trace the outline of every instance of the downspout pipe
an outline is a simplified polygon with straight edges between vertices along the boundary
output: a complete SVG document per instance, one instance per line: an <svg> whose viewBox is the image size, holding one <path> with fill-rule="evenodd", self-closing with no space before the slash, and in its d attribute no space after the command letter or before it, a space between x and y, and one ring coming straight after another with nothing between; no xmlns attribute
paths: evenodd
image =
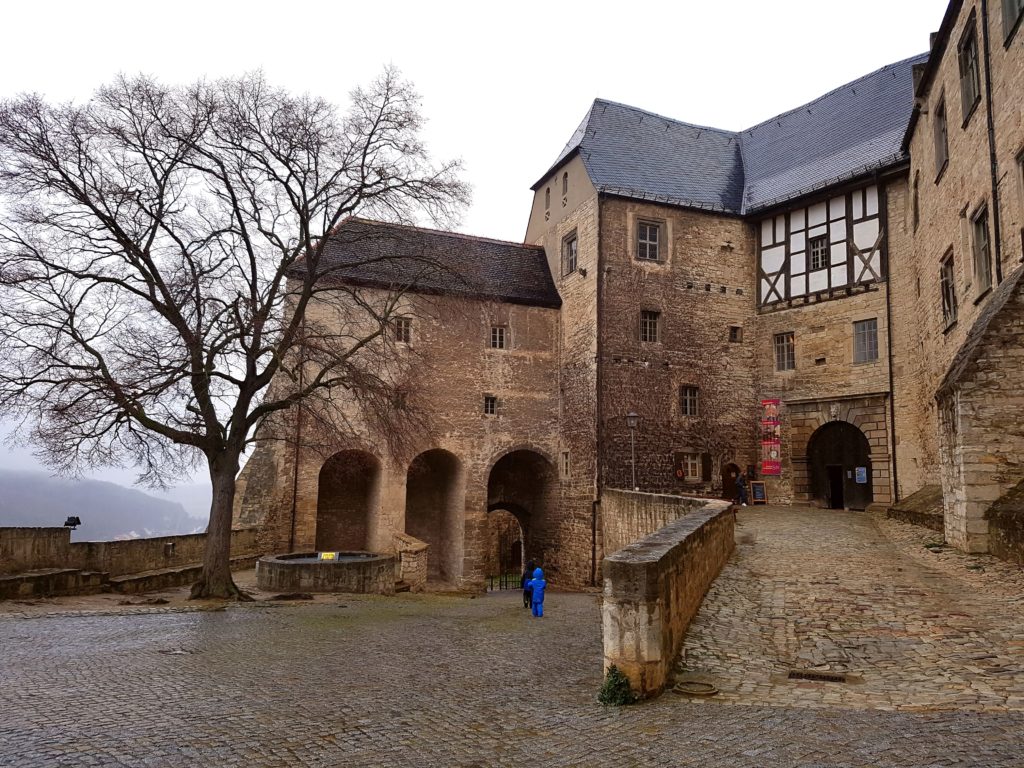
<svg viewBox="0 0 1024 768"><path fill-rule="evenodd" d="M595 387L596 391L595 456L596 464L595 485L595 497L592 503L591 518L591 586L597 586L598 581L597 544L597 531L598 515L602 497L603 481L603 466L604 462L602 434L603 412L603 394L602 333L603 286L605 277L604 268L604 259L601 244L601 208L604 194L598 190L597 196L596 227L597 231L596 242L597 253L596 274L596 337L595 341L596 357Z"/></svg>
<svg viewBox="0 0 1024 768"><path fill-rule="evenodd" d="M888 356L888 367L890 419L892 482L891 489L892 499L894 504L900 501L898 477L897 439L895 411L895 401L896 395L893 360L894 360L893 344L891 262L890 253L890 233L886 232L885 242L886 254L886 316ZM877 172L874 177L876 186L880 191L885 189ZM886 191L881 198L887 210L888 204L888 195ZM888 230L888 216L886 212L886 229Z"/></svg>
<svg viewBox="0 0 1024 768"><path fill-rule="evenodd" d="M995 130L993 113L990 59L991 52L990 44L988 8L988 0L982 0L981 5L982 31L984 54L985 97L990 163L992 206L992 218L995 235L995 245L994 250L996 283L1001 283L1003 279L1001 260L1001 251L1002 237L1000 221L1000 210L998 186L998 165L995 144Z"/></svg>

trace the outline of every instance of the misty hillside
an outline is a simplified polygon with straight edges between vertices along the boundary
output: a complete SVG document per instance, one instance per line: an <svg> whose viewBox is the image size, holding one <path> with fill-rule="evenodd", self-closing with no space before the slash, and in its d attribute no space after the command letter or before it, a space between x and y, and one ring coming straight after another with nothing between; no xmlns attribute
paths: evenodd
<svg viewBox="0 0 1024 768"><path fill-rule="evenodd" d="M182 504L153 497L139 490L97 480L74 480L49 476L39 472L0 469L0 526L61 526L69 515L78 515L83 523L72 535L72 541L91 541L160 536L199 532L205 529L205 521L188 516Z"/></svg>

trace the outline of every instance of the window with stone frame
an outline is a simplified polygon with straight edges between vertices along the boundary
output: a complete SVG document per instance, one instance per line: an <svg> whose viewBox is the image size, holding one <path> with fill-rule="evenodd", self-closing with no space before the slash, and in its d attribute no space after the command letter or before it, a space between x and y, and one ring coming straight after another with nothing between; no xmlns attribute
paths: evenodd
<svg viewBox="0 0 1024 768"><path fill-rule="evenodd" d="M989 290L992 285L992 268L991 245L989 230L987 205L972 217L972 236L973 270L975 281L976 291L979 296Z"/></svg>
<svg viewBox="0 0 1024 768"><path fill-rule="evenodd" d="M1024 18L1024 0L1002 0L1002 16L1004 37L1007 42L1014 33Z"/></svg>
<svg viewBox="0 0 1024 768"><path fill-rule="evenodd" d="M562 274L567 275L576 271L578 267L578 240L576 230L565 237L562 242Z"/></svg>
<svg viewBox="0 0 1024 768"><path fill-rule="evenodd" d="M915 171L912 190L912 228L915 233L918 228L920 220L919 180L919 172Z"/></svg>
<svg viewBox="0 0 1024 768"><path fill-rule="evenodd" d="M682 416L695 417L699 415L699 388L695 386L684 385L680 387L680 413Z"/></svg>
<svg viewBox="0 0 1024 768"><path fill-rule="evenodd" d="M561 474L563 478L569 477L571 473L570 452L564 450L561 454Z"/></svg>
<svg viewBox="0 0 1024 768"><path fill-rule="evenodd" d="M787 332L774 335L774 340L775 366L777 371L786 371L795 369L795 337L794 332Z"/></svg>
<svg viewBox="0 0 1024 768"><path fill-rule="evenodd" d="M826 268L829 264L829 255L828 240L827 236L824 235L810 238L808 246L810 258L810 270L818 270Z"/></svg>
<svg viewBox="0 0 1024 768"><path fill-rule="evenodd" d="M640 329L639 338L641 342L658 342L660 339L660 313L656 311L644 310L640 312Z"/></svg>
<svg viewBox="0 0 1024 768"><path fill-rule="evenodd" d="M661 261L661 251L660 247L662 226L659 222L637 221L637 258L641 260L656 261Z"/></svg>
<svg viewBox="0 0 1024 768"><path fill-rule="evenodd" d="M550 200L551 194L550 187L547 187L545 191L545 210L550 209Z"/></svg>
<svg viewBox="0 0 1024 768"><path fill-rule="evenodd" d="M681 468L683 472L685 480L701 480L701 454L692 452L686 452L681 454Z"/></svg>
<svg viewBox="0 0 1024 768"><path fill-rule="evenodd" d="M490 342L490 347L494 349L507 349L508 332L506 327L501 325L491 325Z"/></svg>
<svg viewBox="0 0 1024 768"><path fill-rule="evenodd" d="M743 339L743 330L742 326L729 326L729 343L740 343Z"/></svg>
<svg viewBox="0 0 1024 768"><path fill-rule="evenodd" d="M948 163L949 156L948 143L948 130L945 101L943 96L935 107L933 123L935 152L936 178L941 176Z"/></svg>
<svg viewBox="0 0 1024 768"><path fill-rule="evenodd" d="M944 327L947 329L956 323L958 315L958 308L955 287L954 255L951 249L942 260L940 268L940 286Z"/></svg>
<svg viewBox="0 0 1024 768"><path fill-rule="evenodd" d="M866 320L853 322L854 338L854 363L865 363L877 361L879 356L878 344L877 319L873 318Z"/></svg>
<svg viewBox="0 0 1024 768"><path fill-rule="evenodd" d="M966 125L980 101L980 76L976 24L973 12L961 37L958 47L958 54L963 122Z"/></svg>
<svg viewBox="0 0 1024 768"><path fill-rule="evenodd" d="M484 395L483 413L486 415L496 415L497 411L497 397L492 395Z"/></svg>
<svg viewBox="0 0 1024 768"><path fill-rule="evenodd" d="M411 318L404 317L394 318L393 324L395 340L400 343L411 344L411 332L412 322Z"/></svg>
<svg viewBox="0 0 1024 768"><path fill-rule="evenodd" d="M563 197L567 196L568 188L568 172L564 172L562 179L562 193Z"/></svg>

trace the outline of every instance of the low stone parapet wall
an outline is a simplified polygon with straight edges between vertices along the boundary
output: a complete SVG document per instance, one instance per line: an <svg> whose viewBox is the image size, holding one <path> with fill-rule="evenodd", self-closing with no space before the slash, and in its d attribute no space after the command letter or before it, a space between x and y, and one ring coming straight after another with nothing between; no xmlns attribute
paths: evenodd
<svg viewBox="0 0 1024 768"><path fill-rule="evenodd" d="M406 584L411 592L419 592L425 589L428 577L428 566L429 548L428 544L405 533L399 533L394 536L396 552L398 559L396 571L397 580Z"/></svg>
<svg viewBox="0 0 1024 768"><path fill-rule="evenodd" d="M680 518L702 508L708 503L708 499L610 489L604 489L601 499L601 511L603 550L606 555L613 553L649 535Z"/></svg>
<svg viewBox="0 0 1024 768"><path fill-rule="evenodd" d="M656 532L606 557L603 563L604 590L602 610L605 669L614 664L628 677L635 693L642 697L657 695L665 685L682 646L687 628L697 612L708 589L734 550L735 514L729 503L712 501L695 511L665 526Z"/></svg>

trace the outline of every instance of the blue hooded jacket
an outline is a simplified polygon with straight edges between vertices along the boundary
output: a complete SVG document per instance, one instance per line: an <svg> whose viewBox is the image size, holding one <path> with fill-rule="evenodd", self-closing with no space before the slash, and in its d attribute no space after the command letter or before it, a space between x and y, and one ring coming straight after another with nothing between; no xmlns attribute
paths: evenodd
<svg viewBox="0 0 1024 768"><path fill-rule="evenodd" d="M543 603L546 586L546 582L543 577L543 573L542 569L538 567L533 571L533 579L528 582L528 586L532 591L532 603Z"/></svg>

